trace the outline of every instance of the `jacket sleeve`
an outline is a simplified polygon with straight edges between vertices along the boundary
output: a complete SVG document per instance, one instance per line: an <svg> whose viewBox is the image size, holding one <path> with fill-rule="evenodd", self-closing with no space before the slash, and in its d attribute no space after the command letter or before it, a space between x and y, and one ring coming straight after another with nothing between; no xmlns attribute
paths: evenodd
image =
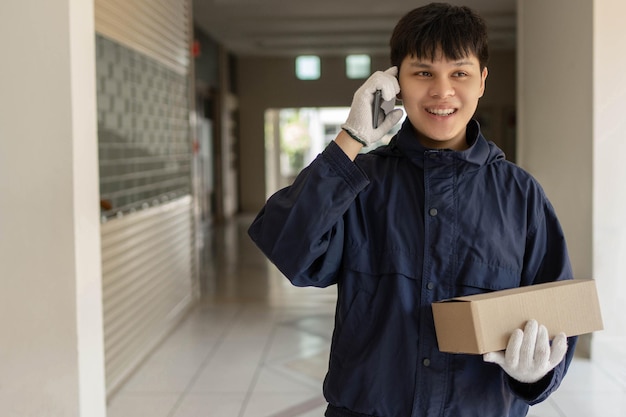
<svg viewBox="0 0 626 417"><path fill-rule="evenodd" d="M542 193L542 203L537 215L536 227L531 229L527 238L526 251L522 281L525 285L537 284L554 281L572 279L573 275L563 231L552 206ZM564 359L546 377L534 384L527 384L521 383L509 377L509 385L513 391L531 405L542 402L559 387L562 380L565 375L574 355L577 337L568 337L568 350Z"/></svg>
<svg viewBox="0 0 626 417"><path fill-rule="evenodd" d="M292 185L279 191L270 197L248 230L250 237L262 251L294 285L324 287L336 283L337 272L341 264L344 242L344 222L342 217L354 201L358 194L369 182L365 174L345 154L335 143L331 142L325 150L306 168L297 177Z"/></svg>

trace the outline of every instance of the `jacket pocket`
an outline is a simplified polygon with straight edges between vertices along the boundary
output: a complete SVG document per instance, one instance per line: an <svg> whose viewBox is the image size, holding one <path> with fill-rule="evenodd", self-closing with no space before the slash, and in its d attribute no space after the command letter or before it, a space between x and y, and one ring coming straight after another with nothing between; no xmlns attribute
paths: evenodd
<svg viewBox="0 0 626 417"><path fill-rule="evenodd" d="M521 282L521 271L514 268L499 265L494 263L490 264L469 259L459 266L458 272L453 295L455 297L477 294L519 287Z"/></svg>
<svg viewBox="0 0 626 417"><path fill-rule="evenodd" d="M409 250L397 249L390 251L376 251L364 246L357 249L353 248L348 251L344 260L344 265L347 270L358 273L378 277L388 275L401 275L414 280L421 275L422 261L421 262L422 255Z"/></svg>
<svg viewBox="0 0 626 417"><path fill-rule="evenodd" d="M343 313L339 311L333 336L334 358L339 360L342 367L346 366L351 367L363 361L364 350L364 346L367 346L367 341L371 336L368 331L371 320L371 310L366 307L370 304L371 296L366 291L360 290L355 295L348 308Z"/></svg>

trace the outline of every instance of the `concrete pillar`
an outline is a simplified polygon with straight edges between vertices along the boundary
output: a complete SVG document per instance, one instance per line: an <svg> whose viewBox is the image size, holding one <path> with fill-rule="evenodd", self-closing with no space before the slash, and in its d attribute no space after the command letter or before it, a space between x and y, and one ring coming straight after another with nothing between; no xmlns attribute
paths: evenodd
<svg viewBox="0 0 626 417"><path fill-rule="evenodd" d="M565 231L576 278L592 278L592 236L593 124L593 97L592 0L524 0L518 2L518 109L519 123L517 155L519 164L530 172L539 180L555 208Z"/></svg>
<svg viewBox="0 0 626 417"><path fill-rule="evenodd" d="M606 330L593 334L593 344L590 337L581 338L581 351L590 355L591 346L595 350L606 341L626 341L626 325L620 323L626 301L626 283L623 279L626 273L626 223L623 216L626 211L626 164L620 160L626 150L626 119L623 115L626 96L626 82L620 73L626 58L618 50L626 40L626 28L619 18L626 10L626 5L619 0L518 0L518 159L520 164L538 178L556 209L565 231L576 278L594 278L598 287Z"/></svg>
<svg viewBox="0 0 626 417"><path fill-rule="evenodd" d="M106 415L104 379L99 212L93 1L88 0L23 0L0 3L0 50L3 54L0 75L0 415L8 417L19 416L69 416L102 417Z"/></svg>
<svg viewBox="0 0 626 417"><path fill-rule="evenodd" d="M595 0L593 12L594 35L593 40L594 55L593 104L593 273L596 278L604 314L605 330L594 335L593 346L594 359L607 360L614 370L616 365L621 369L622 381L626 375L626 323L623 319L626 306L626 164L626 80L621 73L626 64L626 57L623 53L623 47L626 43L626 27L622 18L626 12L626 4L621 0ZM620 358L619 363L611 362L613 358Z"/></svg>

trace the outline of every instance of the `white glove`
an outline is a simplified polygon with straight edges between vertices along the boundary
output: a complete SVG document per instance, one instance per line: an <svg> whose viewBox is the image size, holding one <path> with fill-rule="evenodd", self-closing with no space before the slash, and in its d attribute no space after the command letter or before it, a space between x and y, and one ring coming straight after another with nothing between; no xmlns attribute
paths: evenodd
<svg viewBox="0 0 626 417"><path fill-rule="evenodd" d="M567 341L565 333L560 333L555 337L551 347L546 326L540 325L535 320L531 320L526 323L524 331L516 329L510 337L506 351L485 353L483 357L484 361L496 363L502 367L506 373L514 379L523 383L533 383L539 381L561 362L567 351Z"/></svg>
<svg viewBox="0 0 626 417"><path fill-rule="evenodd" d="M395 103L395 99L400 90L399 84L396 78L398 70L395 66L383 71L378 71L371 75L359 89L355 92L348 117L346 121L341 127L349 133L351 137L358 141L365 146L367 146L378 141L402 118L403 112L401 109L393 110L385 114L385 110L391 110ZM385 103L381 104L378 127L374 129L373 122L373 111L374 95L377 90L381 90L381 96Z"/></svg>

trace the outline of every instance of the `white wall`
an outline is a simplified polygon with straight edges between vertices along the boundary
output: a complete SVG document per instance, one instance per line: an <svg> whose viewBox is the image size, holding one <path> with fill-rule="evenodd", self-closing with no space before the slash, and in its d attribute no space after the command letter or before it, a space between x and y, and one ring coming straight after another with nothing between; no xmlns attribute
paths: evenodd
<svg viewBox="0 0 626 417"><path fill-rule="evenodd" d="M593 358L600 361L610 357L610 366L626 369L626 324L622 319L626 302L626 223L623 216L626 210L626 165L621 159L626 151L626 119L623 115L626 108L626 79L620 74L626 63L621 47L626 41L626 29L621 18L626 11L626 4L619 0L524 0L518 2L519 68L519 130L518 152L521 164L539 179L556 209L565 230L576 278L592 278L596 280L605 327L604 331L594 333L590 344L588 337L582 339L584 349L590 349Z"/></svg>
<svg viewBox="0 0 626 417"><path fill-rule="evenodd" d="M0 3L0 50L3 56L0 69L0 286L0 416L71 416L100 417L105 415L101 301L97 156L95 90L93 5L91 1L71 0L25 0Z"/></svg>
<svg viewBox="0 0 626 417"><path fill-rule="evenodd" d="M626 14L626 4L621 0L595 0L593 13L594 33L594 89L593 100L594 134L593 149L594 158L593 181L594 232L593 237L593 271L596 278L603 308L605 331L597 334L594 339L594 351L598 352L597 358L603 357L606 350L617 350L616 354L626 358L626 325L624 320L626 300L626 165L624 158L626 151L626 81L621 72L626 66L626 57L623 52L623 47L626 43L626 29L623 18ZM624 359L622 368L626 372L626 359Z"/></svg>
<svg viewBox="0 0 626 417"><path fill-rule="evenodd" d="M541 183L554 206L565 231L575 276L579 278L591 278L592 274L592 182L593 178L592 149L592 2L585 0L525 0L518 3L518 163L532 173Z"/></svg>

